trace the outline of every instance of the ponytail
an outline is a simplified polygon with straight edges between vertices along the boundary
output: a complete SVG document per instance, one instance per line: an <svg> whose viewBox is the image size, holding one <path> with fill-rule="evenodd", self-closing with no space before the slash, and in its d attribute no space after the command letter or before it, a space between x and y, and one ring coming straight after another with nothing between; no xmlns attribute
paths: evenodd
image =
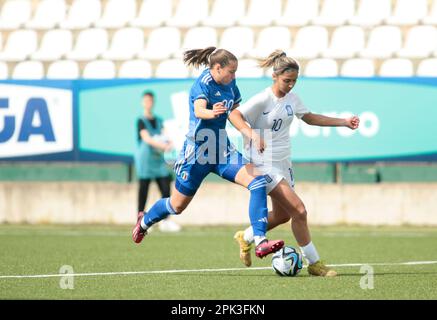
<svg viewBox="0 0 437 320"><path fill-rule="evenodd" d="M232 61L237 61L237 58L230 52L224 49L218 49L215 47L208 47L204 49L194 49L185 51L183 59L184 63L188 66L192 65L197 68L202 65L207 66L211 68L218 63L222 67L226 66Z"/></svg>
<svg viewBox="0 0 437 320"><path fill-rule="evenodd" d="M285 72L294 70L299 72L299 65L295 60L291 58L286 56L286 53L281 50L276 50L267 57L263 59L259 60L259 66L262 68L266 68L273 67L273 72L278 75L282 74Z"/></svg>
<svg viewBox="0 0 437 320"><path fill-rule="evenodd" d="M208 66L209 64L209 59L210 55L217 49L214 47L207 47L209 48L201 49L194 49L185 51L183 59L184 63L188 65L188 66L192 65L197 68L201 66L202 65Z"/></svg>

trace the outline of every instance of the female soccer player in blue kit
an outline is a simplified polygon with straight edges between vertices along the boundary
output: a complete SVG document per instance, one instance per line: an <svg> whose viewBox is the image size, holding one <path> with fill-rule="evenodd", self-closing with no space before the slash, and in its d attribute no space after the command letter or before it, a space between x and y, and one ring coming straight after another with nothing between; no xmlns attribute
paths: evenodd
<svg viewBox="0 0 437 320"><path fill-rule="evenodd" d="M190 117L189 124L189 129L184 146L174 167L176 175L175 189L169 198L162 198L155 203L148 212L139 212L137 223L133 230L132 236L135 243L140 243L151 226L171 214L180 214L190 203L204 178L211 172L216 174L229 181L242 185L250 190L249 215L254 237L256 255L261 258L282 248L285 243L281 240L267 240L265 236L267 225L267 208L266 181L264 176L255 175L253 164L247 164L240 153L230 144L225 128L227 119L231 110L239 105L241 98L234 76L238 66L238 60L230 51L209 47L205 49L188 50L184 54L184 62L188 65L192 65L196 67L203 65L208 66L197 79L191 88L189 98ZM260 147L259 152L264 152Z"/></svg>

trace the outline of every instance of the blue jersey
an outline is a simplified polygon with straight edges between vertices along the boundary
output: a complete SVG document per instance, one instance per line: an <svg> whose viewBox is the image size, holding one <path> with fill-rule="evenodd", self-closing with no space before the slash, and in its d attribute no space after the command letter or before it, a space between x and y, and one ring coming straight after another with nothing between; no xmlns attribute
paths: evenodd
<svg viewBox="0 0 437 320"><path fill-rule="evenodd" d="M229 85L223 85L216 83L212 77L209 69L205 69L195 82L190 91L189 103L190 113L189 131L184 146L174 167L176 175L176 181L175 186L178 191L187 196L193 196L196 192L205 177L212 172L231 182L235 182L235 177L239 170L248 162L243 157L232 145L227 136L225 128L228 115L234 105L240 103L241 96L234 79ZM198 99L203 99L207 101L207 109L212 110L214 104L222 102L228 111L216 118L205 120L196 117L194 111L194 102ZM204 150L204 144L208 139L211 134L215 134L216 144L212 146L208 144L208 148ZM201 130L207 131L205 137ZM209 147L212 147L214 151L212 153Z"/></svg>
<svg viewBox="0 0 437 320"><path fill-rule="evenodd" d="M200 130L206 128L216 131L217 135L220 129L225 129L228 115L233 106L233 105L241 103L241 96L238 88L235 79L228 85L217 84L214 80L208 67L202 73L197 79L190 90L189 103L190 112L189 131L187 135L186 135L189 140L194 141L197 133ZM200 119L195 116L194 109L194 102L198 99L205 99L207 102L207 109L212 110L214 103L223 102L224 106L228 109L227 113L223 114L216 118L207 120Z"/></svg>

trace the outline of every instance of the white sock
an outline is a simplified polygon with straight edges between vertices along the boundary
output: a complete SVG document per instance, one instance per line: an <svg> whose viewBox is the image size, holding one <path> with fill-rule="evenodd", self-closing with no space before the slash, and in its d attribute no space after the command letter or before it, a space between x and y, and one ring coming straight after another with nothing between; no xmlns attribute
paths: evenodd
<svg viewBox="0 0 437 320"><path fill-rule="evenodd" d="M310 243L303 247L300 247L302 253L304 258L308 261L309 264L313 264L320 260L319 254L318 253L312 241Z"/></svg>
<svg viewBox="0 0 437 320"><path fill-rule="evenodd" d="M141 223L141 227L143 230L147 230L149 228L144 222L144 218L142 219L140 225Z"/></svg>
<svg viewBox="0 0 437 320"><path fill-rule="evenodd" d="M247 227L249 228L245 229L243 239L244 237L244 240L248 243L252 243L254 242L254 238L253 231L252 227Z"/></svg>
<svg viewBox="0 0 437 320"><path fill-rule="evenodd" d="M264 236L254 236L255 245L258 246L262 241L266 239L266 237Z"/></svg>

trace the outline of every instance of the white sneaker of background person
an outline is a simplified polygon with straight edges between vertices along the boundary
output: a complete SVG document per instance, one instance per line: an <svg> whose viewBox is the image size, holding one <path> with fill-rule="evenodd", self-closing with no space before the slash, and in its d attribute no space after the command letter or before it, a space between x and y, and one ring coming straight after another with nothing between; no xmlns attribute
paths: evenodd
<svg viewBox="0 0 437 320"><path fill-rule="evenodd" d="M163 232L178 232L181 230L181 226L175 222L171 220L167 219L165 219L159 223L159 230Z"/></svg>

